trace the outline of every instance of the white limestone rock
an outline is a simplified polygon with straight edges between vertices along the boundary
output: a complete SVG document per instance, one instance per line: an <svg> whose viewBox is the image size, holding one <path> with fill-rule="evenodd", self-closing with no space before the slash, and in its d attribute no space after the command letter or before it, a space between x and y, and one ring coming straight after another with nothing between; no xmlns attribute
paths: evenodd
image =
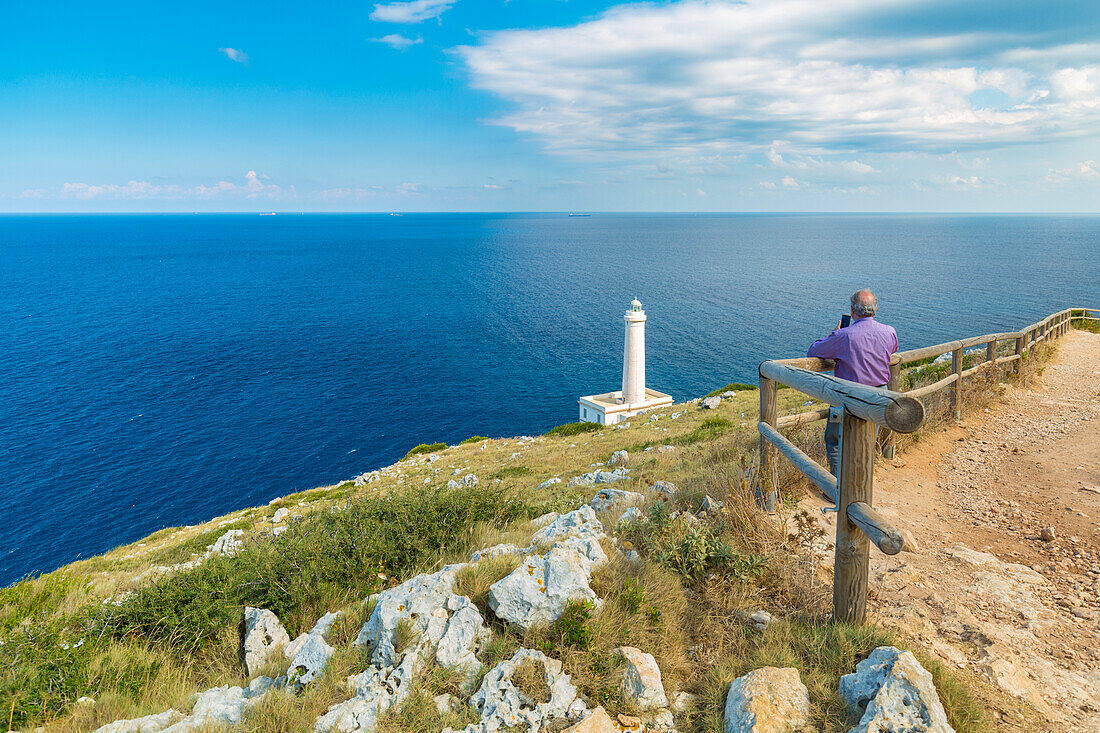
<svg viewBox="0 0 1100 733"><path fill-rule="evenodd" d="M288 509L284 508L280 508L272 515L271 522L274 524L280 523L289 516L290 513Z"/></svg>
<svg viewBox="0 0 1100 733"><path fill-rule="evenodd" d="M891 647L879 647L857 666L856 672L840 677L839 694L853 711L862 714L859 724L848 733L876 733L880 731L910 731L916 733L954 733L935 688L931 674L921 666L911 652Z"/></svg>
<svg viewBox="0 0 1100 733"><path fill-rule="evenodd" d="M653 488L664 497L669 498L674 498L679 488L675 484L667 481L659 480L654 483Z"/></svg>
<svg viewBox="0 0 1100 733"><path fill-rule="evenodd" d="M243 537L245 533L243 529L230 529L224 534L212 545L208 547L207 556L215 555L230 556L237 554L243 547Z"/></svg>
<svg viewBox="0 0 1100 733"><path fill-rule="evenodd" d="M541 528L550 524L560 516L558 512L549 512L538 517L531 521L532 526L536 528ZM560 483L560 478L555 481L552 478L539 487L540 489L551 483L549 482Z"/></svg>
<svg viewBox="0 0 1100 733"><path fill-rule="evenodd" d="M574 536L593 539L597 541L605 536L604 528L591 506L586 505L577 510L556 517L533 535L532 540L532 546L544 545L569 536Z"/></svg>
<svg viewBox="0 0 1100 733"><path fill-rule="evenodd" d="M475 646L490 635L478 610L467 597L453 595L454 578L464 565L448 565L436 573L423 574L379 594L374 610L356 640L356 645L365 645L372 650L372 663L380 668L391 667L400 663L401 659L394 645L396 628L403 623L410 624L416 637L415 646L429 655L435 655L437 662L444 667L461 669L467 676L475 676L482 667L474 655Z"/></svg>
<svg viewBox="0 0 1100 733"><path fill-rule="evenodd" d="M670 453L676 451L676 447L671 445L662 445L657 448L657 453Z"/></svg>
<svg viewBox="0 0 1100 733"><path fill-rule="evenodd" d="M725 733L800 733L814 730L810 722L810 702L807 688L801 681L797 668L786 668L764 667L752 671L732 682L727 694L725 710Z"/></svg>
<svg viewBox="0 0 1100 733"><path fill-rule="evenodd" d="M539 490L548 488L553 485L561 483L561 478L555 477L545 480L535 488Z"/></svg>
<svg viewBox="0 0 1100 733"><path fill-rule="evenodd" d="M627 480L630 478L629 474L631 469L620 467L610 471L595 471L583 474L570 480L568 484L569 487L580 485L585 486L600 484L607 484L622 480Z"/></svg>
<svg viewBox="0 0 1100 733"><path fill-rule="evenodd" d="M507 543L503 543L472 552L470 558L471 562L477 562L483 560L501 556L522 554L525 551L513 544Z"/></svg>
<svg viewBox="0 0 1100 733"><path fill-rule="evenodd" d="M620 524L634 522L643 522L647 520L646 516L638 507L632 506L622 513L618 519L616 524Z"/></svg>
<svg viewBox="0 0 1100 733"><path fill-rule="evenodd" d="M550 659L539 651L521 648L510 659L500 663L487 673L481 687L470 697L470 703L482 716L481 721L467 726L462 733L493 733L500 730L513 728L530 733L536 733L545 729L548 723L555 719L565 719L577 697L577 691L566 674L562 673L562 666L560 661ZM512 676L527 660L533 660L543 666L546 686L549 692L549 699L541 702L531 699L513 684Z"/></svg>
<svg viewBox="0 0 1100 733"><path fill-rule="evenodd" d="M335 649L326 642L321 634L310 633L296 651L286 674L288 687L296 692L319 677L323 672L330 657L335 653Z"/></svg>
<svg viewBox="0 0 1100 733"><path fill-rule="evenodd" d="M624 505L634 505L644 503L645 498L643 494L636 492L608 488L600 490L590 502L590 506L596 511L602 511L618 507Z"/></svg>
<svg viewBox="0 0 1100 733"><path fill-rule="evenodd" d="M225 686L209 689L199 694L191 714L174 724L163 729L163 733L182 733L212 726L234 726L240 723L245 710L252 705L270 689L279 687L282 681L266 677L257 677L246 688Z"/></svg>
<svg viewBox="0 0 1100 733"><path fill-rule="evenodd" d="M399 665L386 667L372 666L362 673L348 677L347 683L354 693L351 699L334 705L314 722L314 730L319 733L363 731L365 733L376 730L379 718L392 708L401 704L412 691L414 678L421 665L421 652L415 647L404 654Z"/></svg>
<svg viewBox="0 0 1100 733"><path fill-rule="evenodd" d="M172 709L163 712L134 719L120 720L109 723L96 729L93 733L158 733L166 728L182 719L183 715Z"/></svg>
<svg viewBox="0 0 1100 733"><path fill-rule="evenodd" d="M606 561L607 557L597 539L574 536L569 536L554 543L546 554L530 556L509 575L490 586L488 602L497 617L526 629L540 623L551 623L560 617L569 601L591 601L599 605L599 600L588 583L594 568Z"/></svg>
<svg viewBox="0 0 1100 733"><path fill-rule="evenodd" d="M275 614L268 609L245 607L241 627L241 658L243 659L247 675L251 677L258 673L277 648L285 648L290 642L289 636Z"/></svg>
<svg viewBox="0 0 1100 733"><path fill-rule="evenodd" d="M630 459L627 450L616 450L612 455L608 462L608 465L617 466L623 466L628 465Z"/></svg>
<svg viewBox="0 0 1100 733"><path fill-rule="evenodd" d="M591 712L579 722L566 729L563 733L621 733L620 729L612 719L606 712L601 705Z"/></svg>
<svg viewBox="0 0 1100 733"><path fill-rule="evenodd" d="M625 663L624 675L620 685L621 694L627 703L640 710L654 710L667 707L668 703L663 686L660 670L653 656L633 647L621 647L613 651L622 655Z"/></svg>
<svg viewBox="0 0 1100 733"><path fill-rule="evenodd" d="M701 401L701 405L702 409L715 409L719 407L722 401L722 397L718 396L714 396L706 398Z"/></svg>

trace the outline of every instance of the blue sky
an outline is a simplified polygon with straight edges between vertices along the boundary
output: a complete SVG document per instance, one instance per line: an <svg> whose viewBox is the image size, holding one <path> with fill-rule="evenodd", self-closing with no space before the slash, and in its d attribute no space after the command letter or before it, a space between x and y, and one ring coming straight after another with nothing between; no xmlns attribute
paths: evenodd
<svg viewBox="0 0 1100 733"><path fill-rule="evenodd" d="M415 0L389 3L6 3L0 33L0 211L629 211L1100 211L1100 2L999 0L750 0L739 2L600 3L554 0Z"/></svg>

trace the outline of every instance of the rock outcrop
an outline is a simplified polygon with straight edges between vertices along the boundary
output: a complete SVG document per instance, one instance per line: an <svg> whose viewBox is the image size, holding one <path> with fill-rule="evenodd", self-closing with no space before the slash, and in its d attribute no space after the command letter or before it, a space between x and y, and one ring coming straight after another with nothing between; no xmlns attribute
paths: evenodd
<svg viewBox="0 0 1100 733"><path fill-rule="evenodd" d="M807 687L801 682L798 670L791 668L762 667L732 681L727 695L725 711L725 733L799 733L813 730L810 721L810 702Z"/></svg>
<svg viewBox="0 0 1100 733"><path fill-rule="evenodd" d="M654 710L668 707L668 701L666 697L659 668L653 656L633 647L620 647L615 651L623 656L625 669L620 688L624 700L633 707L640 710Z"/></svg>
<svg viewBox="0 0 1100 733"><path fill-rule="evenodd" d="M857 666L856 672L840 677L839 694L854 712L862 714L859 723L850 733L876 733L880 731L902 730L923 733L953 733L933 682L932 675L920 665L911 652L891 647L879 647Z"/></svg>
<svg viewBox="0 0 1100 733"><path fill-rule="evenodd" d="M245 607L241 627L241 644L240 655L248 677L254 677L272 657L273 653L279 648L285 648L290 642L289 636L274 613L266 609Z"/></svg>

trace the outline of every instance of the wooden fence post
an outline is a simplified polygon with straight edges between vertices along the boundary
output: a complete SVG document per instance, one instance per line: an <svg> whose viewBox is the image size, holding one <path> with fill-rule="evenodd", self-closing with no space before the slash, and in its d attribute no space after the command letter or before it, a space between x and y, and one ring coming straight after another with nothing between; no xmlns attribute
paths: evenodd
<svg viewBox="0 0 1100 733"><path fill-rule="evenodd" d="M769 513L775 513L777 504L777 488L773 479L772 468L775 450L768 441L760 436L758 480L758 485L763 497L765 510ZM777 381L761 375L759 381L760 403L760 421L775 429L777 418Z"/></svg>
<svg viewBox="0 0 1100 733"><path fill-rule="evenodd" d="M1025 334L1015 339L1015 343L1014 354L1018 357L1013 364L1013 369L1014 373L1018 373L1020 369L1020 364L1022 360L1025 339L1027 334Z"/></svg>
<svg viewBox="0 0 1100 733"><path fill-rule="evenodd" d="M961 420L962 410L962 382L963 348L961 347L956 349L952 353L952 371L956 376L956 380L951 384L950 404L954 419L957 422Z"/></svg>
<svg viewBox="0 0 1100 733"><path fill-rule="evenodd" d="M895 361L896 356L891 359L889 367L890 378L887 386L890 391L898 392L900 388L900 361ZM894 460L896 456L896 434L888 429L886 429L886 438L883 450L883 457L887 460Z"/></svg>
<svg viewBox="0 0 1100 733"><path fill-rule="evenodd" d="M987 343L986 354L986 361L995 361L996 357L997 340L994 339Z"/></svg>
<svg viewBox="0 0 1100 733"><path fill-rule="evenodd" d="M867 535L849 520L847 510L848 504L859 501L872 506L876 425L857 417L844 410L839 470L837 516L834 563L833 621L862 623L865 618L868 584L869 558L869 541Z"/></svg>

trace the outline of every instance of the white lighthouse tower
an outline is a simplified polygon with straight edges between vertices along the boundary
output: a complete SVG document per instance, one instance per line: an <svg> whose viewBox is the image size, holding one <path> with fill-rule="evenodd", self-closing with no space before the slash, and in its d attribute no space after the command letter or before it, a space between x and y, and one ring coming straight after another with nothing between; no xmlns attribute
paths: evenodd
<svg viewBox="0 0 1100 733"><path fill-rule="evenodd" d="M642 411L672 404L673 400L671 396L645 387L645 329L646 315L640 302L635 298L624 315L625 329L622 387L620 391L580 397L579 402L579 417L582 422L595 422L606 425L613 425Z"/></svg>

